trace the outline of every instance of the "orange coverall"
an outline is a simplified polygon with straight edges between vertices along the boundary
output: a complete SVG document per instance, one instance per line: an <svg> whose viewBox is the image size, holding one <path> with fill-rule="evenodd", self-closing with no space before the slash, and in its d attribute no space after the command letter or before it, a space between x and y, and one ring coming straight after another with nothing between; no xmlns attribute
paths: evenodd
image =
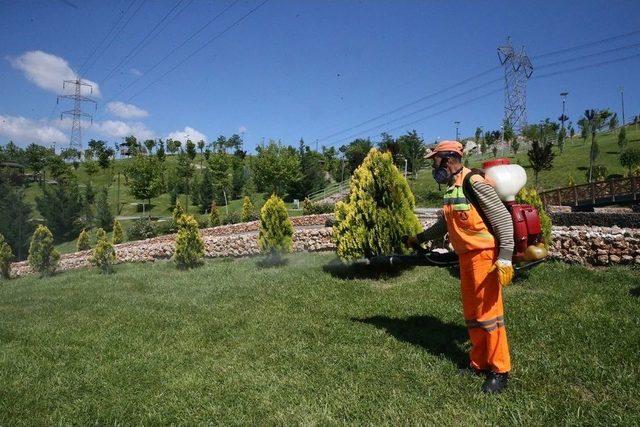
<svg viewBox="0 0 640 427"><path fill-rule="evenodd" d="M497 260L496 240L473 205L466 199L462 190L463 179L470 170L465 168L457 176L454 184L448 188L445 194L443 210L450 241L459 259L463 313L467 326L472 345L470 356L471 366L475 369L502 373L510 371L510 358L503 314L502 290L498 280L498 271L490 271ZM480 175L474 175L471 181L484 180Z"/></svg>

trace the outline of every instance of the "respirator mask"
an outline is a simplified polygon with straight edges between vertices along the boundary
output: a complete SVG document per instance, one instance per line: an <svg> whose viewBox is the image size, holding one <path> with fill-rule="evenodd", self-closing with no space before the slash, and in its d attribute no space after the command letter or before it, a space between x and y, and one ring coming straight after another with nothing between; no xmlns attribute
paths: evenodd
<svg viewBox="0 0 640 427"><path fill-rule="evenodd" d="M450 158L446 157L443 157L438 167L432 170L432 175L435 181L439 184L446 184L450 182L452 178L460 172L462 168L452 174L447 168L447 164Z"/></svg>

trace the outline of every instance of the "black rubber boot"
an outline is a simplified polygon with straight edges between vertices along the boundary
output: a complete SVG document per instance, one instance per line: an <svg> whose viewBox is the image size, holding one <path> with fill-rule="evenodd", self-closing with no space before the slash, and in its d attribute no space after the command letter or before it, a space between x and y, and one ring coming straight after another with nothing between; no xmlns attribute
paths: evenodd
<svg viewBox="0 0 640 427"><path fill-rule="evenodd" d="M489 372L486 377L486 379L481 388L484 393L499 393L503 391L507 386L509 377L509 373L501 373Z"/></svg>

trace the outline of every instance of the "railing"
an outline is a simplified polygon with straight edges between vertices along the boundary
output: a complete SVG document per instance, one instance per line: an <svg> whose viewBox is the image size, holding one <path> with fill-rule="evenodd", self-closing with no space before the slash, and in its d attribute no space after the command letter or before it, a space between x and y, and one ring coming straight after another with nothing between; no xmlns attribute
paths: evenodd
<svg viewBox="0 0 640 427"><path fill-rule="evenodd" d="M341 182L334 183L320 190L314 192L307 195L307 198L312 201L316 201L343 191L344 189L348 189L350 181L350 178L349 178Z"/></svg>
<svg viewBox="0 0 640 427"><path fill-rule="evenodd" d="M631 201L637 201L640 194L640 177L633 177L594 182L585 184L545 191L540 193L540 197L545 205L570 206L585 206L601 204L610 204L618 202Z"/></svg>

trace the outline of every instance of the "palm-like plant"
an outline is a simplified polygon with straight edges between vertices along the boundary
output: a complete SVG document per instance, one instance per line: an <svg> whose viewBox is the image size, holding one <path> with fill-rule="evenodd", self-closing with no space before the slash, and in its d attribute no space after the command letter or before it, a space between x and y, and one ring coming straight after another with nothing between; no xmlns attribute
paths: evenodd
<svg viewBox="0 0 640 427"><path fill-rule="evenodd" d="M593 178L593 165L599 153L596 136L598 131L608 124L608 120L612 114L608 109L602 110L588 109L590 110L585 110L584 117L587 121L589 130L591 134L591 145L589 159L590 163L589 168L589 182L591 182Z"/></svg>

